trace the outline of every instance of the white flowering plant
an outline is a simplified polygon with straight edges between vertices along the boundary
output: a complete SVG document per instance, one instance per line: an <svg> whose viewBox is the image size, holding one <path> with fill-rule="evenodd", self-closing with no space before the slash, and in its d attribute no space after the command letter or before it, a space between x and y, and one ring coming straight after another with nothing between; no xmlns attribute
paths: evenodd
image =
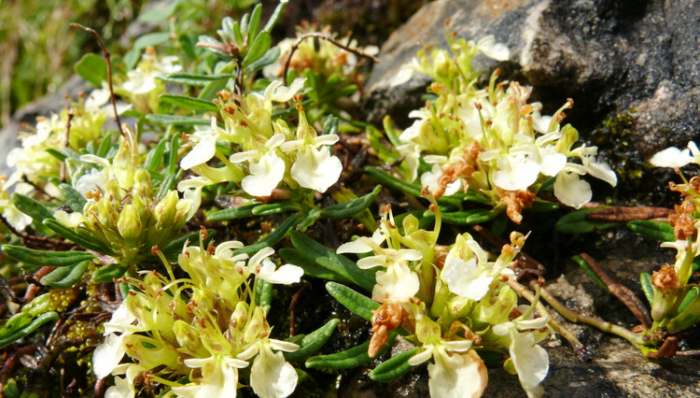
<svg viewBox="0 0 700 398"><path fill-rule="evenodd" d="M531 102L532 87L500 80L497 69L483 85L473 63L479 54L502 62L510 58L509 50L490 36L474 41L448 36L446 48L426 48L389 83L398 85L420 74L432 79L425 105L408 115L412 122L400 130L386 117L382 130L371 124L361 105L366 66L375 60L376 47L360 45L361 40L306 24L297 29L295 37L277 41L287 1L282 0L265 21L261 3L242 15L224 18L215 36L202 35L174 10L206 11L204 3L176 2L143 17L166 30L143 35L123 57L116 50L114 59L95 30L77 26L95 37L103 55L87 54L75 68L93 89L19 134L19 146L8 153L9 177L0 177L0 296L0 361L0 395L12 398L30 394L123 398L150 397L321 396L343 388L346 376L360 374L375 383L389 383L411 372L428 374L427 388L433 398L485 395L489 368L499 368L517 378L528 397L543 396L551 361L544 346L560 335L579 353L585 348L544 304L572 322L583 322L622 337L653 359L673 355L680 339L700 321L700 288L696 278L698 177L671 186L685 199L675 210L647 211L648 218L663 213L670 221L633 220L629 229L660 239L677 251L676 262L641 278L650 312L629 291L601 276L597 281L631 308L642 324L633 330L570 311L546 290L544 278L523 250L526 240L544 239L526 212L575 208L557 222L556 232L579 233L615 227L624 210L594 205L589 176L615 187L618 179L592 146L579 143L578 131L563 121L571 100L548 116L539 102ZM650 159L655 166L679 169L700 159L696 145L666 149Z"/></svg>
<svg viewBox="0 0 700 398"><path fill-rule="evenodd" d="M424 107L409 113L414 122L401 132L385 119L386 138L394 147L389 151L385 148L376 148L379 153L384 153L387 161L399 161L397 172L403 180L429 190L431 194L454 207L455 216L445 215L445 221L469 224L483 221L503 212L515 223L522 222L522 212L538 204L552 207L554 203L540 201L551 188L558 203L578 209L590 202L592 195L591 185L581 177L589 175L616 186L617 177L607 164L596 159L597 148L583 144L575 147L579 137L577 130L569 124L563 125L564 111L574 106L570 99L552 115L542 115L542 103L528 101L533 89L513 81L498 82L498 69L491 76L488 86L480 88L476 83L481 74L471 66L478 53L502 61L509 57L509 50L489 36L476 43L448 36L448 49L425 49L420 51L412 63L403 68L397 79L406 80L417 74L426 75L433 80L429 92L433 95ZM470 209L466 212L457 210L468 203L492 206L493 210ZM389 180L392 176L378 169L371 169L378 178ZM382 141L375 139L375 147L383 146Z"/></svg>

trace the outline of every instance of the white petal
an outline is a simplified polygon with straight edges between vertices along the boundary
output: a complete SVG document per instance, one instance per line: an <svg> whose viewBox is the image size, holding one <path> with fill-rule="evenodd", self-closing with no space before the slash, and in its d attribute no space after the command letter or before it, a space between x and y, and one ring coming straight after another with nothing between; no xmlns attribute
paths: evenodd
<svg viewBox="0 0 700 398"><path fill-rule="evenodd" d="M233 252L237 249L244 247L244 244L239 241L233 240L229 241L223 242L216 247L215 252L215 257L225 258L229 259L233 257Z"/></svg>
<svg viewBox="0 0 700 398"><path fill-rule="evenodd" d="M608 164L602 162L590 161L587 165L587 170L590 175L598 179L602 180L606 182L611 186L615 187L617 183L617 177L615 173Z"/></svg>
<svg viewBox="0 0 700 398"><path fill-rule="evenodd" d="M324 135L317 136L314 141L315 146L321 146L325 145L327 146L334 145L339 140L339 136L336 134L322 134Z"/></svg>
<svg viewBox="0 0 700 398"><path fill-rule="evenodd" d="M272 348L278 351L291 352L297 351L299 349L299 345L296 344L291 342L281 340L271 339L269 341Z"/></svg>
<svg viewBox="0 0 700 398"><path fill-rule="evenodd" d="M483 362L473 350L466 354L456 354L448 356L443 356L433 364L428 365L429 379L429 390L431 398L477 398L482 396L488 382L488 374L485 366Z"/></svg>
<svg viewBox="0 0 700 398"><path fill-rule="evenodd" d="M477 44L478 49L485 55L493 59L500 61L505 61L509 59L510 53L508 47L504 44L496 42L494 36L490 35L489 36L483 37Z"/></svg>
<svg viewBox="0 0 700 398"><path fill-rule="evenodd" d="M513 364L518 374L522 386L527 390L535 387L541 383L547 375L549 368L549 361L548 354L545 349L536 344L534 335L531 333L518 333L513 336L510 347L510 353Z"/></svg>
<svg viewBox="0 0 700 398"><path fill-rule="evenodd" d="M522 320L516 320L515 323L519 330L533 330L540 329L546 326L548 321L548 317L539 317L534 319Z"/></svg>
<svg viewBox="0 0 700 398"><path fill-rule="evenodd" d="M130 312L124 300L113 313L110 320L104 324L104 334L105 336L115 332L124 333L131 333L133 328L133 323L138 319Z"/></svg>
<svg viewBox="0 0 700 398"><path fill-rule="evenodd" d="M540 150L541 156L541 171L543 175L550 176L555 176L565 167L567 160L566 156L558 152L552 147L547 147Z"/></svg>
<svg viewBox="0 0 700 398"><path fill-rule="evenodd" d="M456 340L454 341L449 341L443 342L443 345L447 351L452 352L465 352L469 350L473 345L472 341L468 340Z"/></svg>
<svg viewBox="0 0 700 398"><path fill-rule="evenodd" d="M387 257L384 255L377 255L373 256L369 256L359 259L357 263L358 268L363 269L370 269L375 267L384 266L387 261Z"/></svg>
<svg viewBox="0 0 700 398"><path fill-rule="evenodd" d="M256 163L251 164L249 168L250 174L243 179L241 184L244 191L252 196L261 197L270 196L273 191L284 177L285 168L285 164L283 160L272 151L265 155Z"/></svg>
<svg viewBox="0 0 700 398"><path fill-rule="evenodd" d="M270 247L264 247L252 256L249 261L249 266L254 268L261 264L263 260L273 255L275 251Z"/></svg>
<svg viewBox="0 0 700 398"><path fill-rule="evenodd" d="M294 265L287 264L277 268L273 273L261 273L260 276L266 281L273 284L283 284L287 285L299 282L304 273L303 269L299 267Z"/></svg>
<svg viewBox="0 0 700 398"><path fill-rule="evenodd" d="M498 169L493 176L493 181L496 186L502 189L512 191L525 190L537 180L540 171L540 167L538 163L531 154L523 153L515 153L499 159L498 164Z"/></svg>
<svg viewBox="0 0 700 398"><path fill-rule="evenodd" d="M281 82L277 81L270 84L270 86L265 91L265 96L273 101L280 102L286 102L293 98L303 87L305 82L305 78L296 78L289 87L283 86Z"/></svg>
<svg viewBox="0 0 700 398"><path fill-rule="evenodd" d="M135 397L135 389L133 385L125 378L119 377L114 377L114 385L109 387L105 392L104 398L131 398Z"/></svg>
<svg viewBox="0 0 700 398"><path fill-rule="evenodd" d="M204 164L214 157L216 152L216 135L212 134L208 134L200 136L200 140L185 157L181 160L180 165L183 170L188 170L198 165Z"/></svg>
<svg viewBox="0 0 700 398"><path fill-rule="evenodd" d="M412 271L407 265L398 263L391 266L385 271L380 271L376 273L376 280L377 284L374 287L372 297L376 300L382 302L395 302L400 303L407 302L418 292L420 285L418 275Z"/></svg>
<svg viewBox="0 0 700 398"><path fill-rule="evenodd" d="M446 262L441 274L441 278L446 282L449 290L453 293L472 300L479 300L486 295L493 280L493 276L476 266L476 259L472 259L465 261L458 259L452 261Z"/></svg>
<svg viewBox="0 0 700 398"><path fill-rule="evenodd" d="M675 147L670 147L654 154L650 160L651 165L658 167L681 168L694 161L690 153L689 149L681 150Z"/></svg>
<svg viewBox="0 0 700 398"><path fill-rule="evenodd" d="M272 353L269 348L264 348L256 358L251 368L250 383L253 390L260 398L283 398L291 395L296 387L298 376L293 366L285 361L282 353Z"/></svg>
<svg viewBox="0 0 700 398"><path fill-rule="evenodd" d="M93 370L98 379L106 377L110 374L119 363L123 357L126 351L123 342L123 336L118 336L110 333L100 345L98 345L93 353Z"/></svg>
<svg viewBox="0 0 700 398"><path fill-rule="evenodd" d="M562 172L556 176L554 187L554 193L558 200L564 204L573 207L577 209L590 201L592 197L592 191L589 183L579 178L579 177L576 173Z"/></svg>
<svg viewBox="0 0 700 398"><path fill-rule="evenodd" d="M427 361L432 358L433 355L432 348L426 346L423 350L409 358L408 363L412 366L417 366Z"/></svg>
<svg viewBox="0 0 700 398"><path fill-rule="evenodd" d="M291 169L291 174L295 181L301 186L305 188L312 189L318 192L323 193L338 180L342 171L342 165L339 158L335 156L331 156L327 148L322 147L317 149L309 148L299 154Z"/></svg>
<svg viewBox="0 0 700 398"><path fill-rule="evenodd" d="M401 260L410 261L417 261L422 259L422 254L420 251L413 249L400 249L398 252Z"/></svg>
<svg viewBox="0 0 700 398"><path fill-rule="evenodd" d="M372 239L367 237L361 237L353 241L345 243L341 245L336 249L336 253L340 254L345 253L366 253L372 251L374 247Z"/></svg>

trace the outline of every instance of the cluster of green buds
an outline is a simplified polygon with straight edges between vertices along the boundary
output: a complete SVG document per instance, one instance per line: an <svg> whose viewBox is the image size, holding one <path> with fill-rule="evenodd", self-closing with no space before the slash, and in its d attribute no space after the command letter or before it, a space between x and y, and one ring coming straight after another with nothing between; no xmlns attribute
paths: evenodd
<svg viewBox="0 0 700 398"><path fill-rule="evenodd" d="M279 81L271 82L262 93L253 93L241 96L227 92L220 93L222 128L213 117L209 127L197 129L191 136L194 143L190 151L179 163L184 170L192 170L201 177L197 179L204 185L226 182L237 182L244 192L253 197L270 197L282 182L289 190L302 188L319 192L324 192L337 181L342 170L342 165L338 157L331 155L330 148L339 138L336 134L318 134L313 126L308 122L301 104L297 103L299 120L296 129L288 125L282 117L275 117L275 103L286 104L303 88L304 79L296 79L288 88ZM221 167L213 167L206 163L215 158L221 163Z"/></svg>
<svg viewBox="0 0 700 398"><path fill-rule="evenodd" d="M283 353L297 351L298 344L270 338L271 328L265 317L269 306L269 284L289 284L299 282L303 272L302 268L287 264L278 267L270 258L275 251L267 246L249 257L243 244L237 241L228 241L215 247L189 246L184 248L178 260L179 267L188 276L177 277L164 255L156 248L154 253L162 258L168 277L153 271L132 282L133 288L105 326L105 340L93 353L93 370L99 378L115 375L115 384L105 393L111 397L134 398L138 385L137 380L154 382L177 397L235 397L239 388L239 372L244 368L250 386L258 396L266 398L283 398L292 394L299 378L293 366L285 360Z"/></svg>
<svg viewBox="0 0 700 398"><path fill-rule="evenodd" d="M142 166L144 157L132 134L127 131L127 135L121 138L117 152L110 160L94 155L83 155L79 158L81 165L73 177L73 192L83 201L70 213L60 209L52 213L58 224L55 229L67 228L89 238L92 245L86 246L104 254L110 255L124 268L135 265L145 257L152 246L164 247L180 233L184 225L197 211L200 201L200 192L196 189L186 189L181 199L177 191L163 189L156 193L150 172Z"/></svg>
<svg viewBox="0 0 700 398"><path fill-rule="evenodd" d="M371 237L361 237L340 246L336 252L362 254L356 266L362 269L376 268L376 283L372 289L372 299L379 304L372 312L372 337L368 346L368 355L374 358L398 332L415 347L399 354L376 367L370 377L379 380L403 367L403 371L431 360L428 366L430 395L434 398L461 396L477 397L482 395L487 385L486 367L478 353L485 351L507 353L508 357L504 364L505 369L519 377L522 386L530 397L541 396L543 391L540 384L547 375L549 364L547 352L536 344L549 335L546 314L536 314L534 305L518 305L518 295L506 282L515 275L510 267L525 241L525 236L516 232L511 233L509 244L504 245L499 256L494 259L467 233L458 235L454 243L447 247L437 245L441 216L437 213L435 229L431 231L420 229L418 219L412 215L404 216L398 228L390 211L386 211L378 228ZM344 295L330 293L352 309L354 304L343 299Z"/></svg>
<svg viewBox="0 0 700 398"><path fill-rule="evenodd" d="M683 201L668 218L674 231L669 231L670 238L660 246L677 250L676 258L673 265L664 265L650 276L646 273L642 274L642 285L651 304L651 315L654 322L651 331L662 330L674 334L690 328L700 321L700 286L696 283L690 283L693 272L695 259L700 253L700 218L697 213L700 206L700 178L694 177L689 180L683 175L681 168L689 164L700 164L700 151L694 142L689 142L686 149L671 147L657 153L649 160L653 166L674 168L685 182L681 184L671 184L671 189L681 194Z"/></svg>
<svg viewBox="0 0 700 398"><path fill-rule="evenodd" d="M564 205L579 208L591 200L592 194L590 184L579 177L587 174L616 186L616 176L607 164L596 161L597 147L582 145L574 147L579 133L570 125L561 126L565 111L574 105L570 99L551 116L541 114L542 104L528 101L532 88L513 82L497 82L499 71L494 71L487 87L478 89L477 80L480 74L472 68L473 59L480 52L499 60L508 59L508 50L489 37L477 43L449 37L448 41L449 49L422 50L409 68L397 75L397 79L403 79L415 72L425 74L433 80L429 90L436 96L421 109L413 111L408 115L416 121L402 132L394 131L390 124L386 125L388 136L403 160L401 168L403 177L411 181L417 180L436 197L447 196L469 190L483 194L491 205L505 209L510 219L517 223L521 221L521 210L530 206L540 191L553 184L554 196Z"/></svg>

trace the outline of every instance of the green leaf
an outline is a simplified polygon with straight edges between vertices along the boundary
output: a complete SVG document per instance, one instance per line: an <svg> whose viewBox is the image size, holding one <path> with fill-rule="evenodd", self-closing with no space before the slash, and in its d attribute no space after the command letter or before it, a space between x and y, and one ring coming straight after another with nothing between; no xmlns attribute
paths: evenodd
<svg viewBox="0 0 700 398"><path fill-rule="evenodd" d="M369 364L372 359L368 356L369 340L367 342L343 351L334 354L314 356L306 360L305 365L307 368L316 369L349 369Z"/></svg>
<svg viewBox="0 0 700 398"><path fill-rule="evenodd" d="M502 213L503 208L496 208L494 209L474 209L457 212L443 212L442 217L443 221L448 224L459 225L471 225L483 223L491 220ZM434 214L430 211L426 211L423 216L426 217L434 217Z"/></svg>
<svg viewBox="0 0 700 398"><path fill-rule="evenodd" d="M250 46L243 60L242 65L245 68L262 57L270 48L271 42L271 38L270 33L266 32L262 32L256 36L254 40Z"/></svg>
<svg viewBox="0 0 700 398"><path fill-rule="evenodd" d="M296 224L300 222L303 216L299 213L295 213L286 219L275 228L273 232L272 232L252 245L236 250L236 253L253 253L258 251L265 247L272 247L282 239Z"/></svg>
<svg viewBox="0 0 700 398"><path fill-rule="evenodd" d="M141 21L150 23L155 24L165 21L174 13L177 7L182 1L176 0L177 1L165 2L159 2L149 3L150 8L141 13L138 17L138 20Z"/></svg>
<svg viewBox="0 0 700 398"><path fill-rule="evenodd" d="M101 88L102 82L107 80L107 62L102 56L92 53L87 53L75 64L74 69L75 73L88 82L97 88Z"/></svg>
<svg viewBox="0 0 700 398"><path fill-rule="evenodd" d="M63 184L58 185L62 192L68 206L75 212L82 212L86 203L85 198L76 190L69 184L61 183Z"/></svg>
<svg viewBox="0 0 700 398"><path fill-rule="evenodd" d="M218 112L218 107L213 103L209 101L187 96L179 95L162 95L160 98L160 103L169 104L180 108L197 112Z"/></svg>
<svg viewBox="0 0 700 398"><path fill-rule="evenodd" d="M682 313L686 311L692 303L693 304L699 298L700 294L700 289L696 286L692 286L688 291L679 305L677 309L677 313Z"/></svg>
<svg viewBox="0 0 700 398"><path fill-rule="evenodd" d="M285 262L296 265L304 269L304 275L310 277L343 283L352 283L352 281L333 271L316 264L313 258L309 258L300 251L293 248L281 248L278 253Z"/></svg>
<svg viewBox="0 0 700 398"><path fill-rule="evenodd" d="M674 230L670 223L663 221L639 220L641 221L631 221L626 224L629 230L633 232L651 239L663 242L675 241Z"/></svg>
<svg viewBox="0 0 700 398"><path fill-rule="evenodd" d="M251 212L253 216L261 216L277 214L293 211L298 211L299 207L296 203L289 201L291 202L281 202L257 205L253 207Z"/></svg>
<svg viewBox="0 0 700 398"><path fill-rule="evenodd" d="M111 265L102 266L93 272L92 277L92 281L95 283L110 283L116 279L120 277L126 272L127 268L119 264L109 264Z"/></svg>
<svg viewBox="0 0 700 398"><path fill-rule="evenodd" d="M259 31L261 21L262 13L262 3L257 3L250 15L250 20L248 24L247 35L248 38L255 38Z"/></svg>
<svg viewBox="0 0 700 398"><path fill-rule="evenodd" d="M215 98L218 92L226 88L228 80L222 80L216 80L209 83L203 88L199 94L198 98L205 100L211 100Z"/></svg>
<svg viewBox="0 0 700 398"><path fill-rule="evenodd" d="M246 69L251 73L257 72L256 71L274 63L279 59L281 51L279 47L273 47L268 50L264 55L255 61L249 64Z"/></svg>
<svg viewBox="0 0 700 398"><path fill-rule="evenodd" d="M561 233L568 234L579 234L608 229L614 227L616 223L608 223L600 221L588 220L588 214L596 210L597 209L581 209L572 212L560 218L555 225L555 230Z"/></svg>
<svg viewBox="0 0 700 398"><path fill-rule="evenodd" d="M95 238L85 229L73 229L62 224L52 217L43 221L43 225L44 225L59 235L81 246L86 249L94 250L107 255L113 254L113 251L103 242Z"/></svg>
<svg viewBox="0 0 700 398"><path fill-rule="evenodd" d="M280 1L270 17L267 22L262 31L263 32L270 32L284 11L285 7L286 7L287 1Z"/></svg>
<svg viewBox="0 0 700 398"><path fill-rule="evenodd" d="M145 116L146 120L153 123L167 125L179 125L183 126L196 125L208 125L212 122L208 119L197 117L193 117L176 115L156 114L149 114Z"/></svg>
<svg viewBox="0 0 700 398"><path fill-rule="evenodd" d="M61 151L53 148L49 148L45 151L60 161L63 161L69 157L68 155Z"/></svg>
<svg viewBox="0 0 700 398"><path fill-rule="evenodd" d="M8 336L0 338L0 348L3 348L15 342L16 341L29 335L35 331L40 327L47 323L55 321L59 318L58 313L51 311L40 315L31 321L32 322L20 330Z"/></svg>
<svg viewBox="0 0 700 398"><path fill-rule="evenodd" d="M273 293L273 288L272 284L264 280L260 279L255 281L255 291L256 303L267 311L268 311L271 305Z"/></svg>
<svg viewBox="0 0 700 398"><path fill-rule="evenodd" d="M287 360L294 361L305 361L306 359L320 350L333 334L340 321L334 318L319 328L303 337L303 338L299 344L299 350L292 352L285 352L284 355Z"/></svg>
<svg viewBox="0 0 700 398"><path fill-rule="evenodd" d="M12 200L15 207L23 213L31 217L36 223L41 224L42 220L54 218L52 212L39 202L25 195L17 193L13 193Z"/></svg>
<svg viewBox="0 0 700 398"><path fill-rule="evenodd" d="M231 78L231 75L207 75L195 74L181 73L171 74L172 75L165 76L158 78L164 81L170 83L180 84L194 86L205 86L211 82L218 81L225 81Z"/></svg>
<svg viewBox="0 0 700 398"><path fill-rule="evenodd" d="M641 288L650 306L653 301L654 291L652 283L650 274L646 272L640 272L640 282Z"/></svg>
<svg viewBox="0 0 700 398"><path fill-rule="evenodd" d="M572 260L586 273L588 277L600 287L606 291L608 291L608 287L596 273L592 270L588 264L584 259L577 255L572 257Z"/></svg>
<svg viewBox="0 0 700 398"><path fill-rule="evenodd" d="M370 379L379 382L385 383L397 379L409 371L413 367L408 362L409 359L419 352L419 348L413 348L411 349L400 353L383 362L373 369L369 374Z"/></svg>
<svg viewBox="0 0 700 398"><path fill-rule="evenodd" d="M321 213L321 217L333 219L342 219L351 217L363 211L373 204L381 191L381 186L377 185L370 193L356 199L343 203L333 205L322 209Z"/></svg>
<svg viewBox="0 0 700 398"><path fill-rule="evenodd" d="M373 311L380 307L379 303L344 285L333 282L328 282L326 285L326 290L342 305L352 312L366 320L371 322Z"/></svg>
<svg viewBox="0 0 700 398"><path fill-rule="evenodd" d="M73 265L62 266L55 269L40 279L41 285L57 288L66 288L71 287L80 281L90 262L91 261L84 261Z"/></svg>
<svg viewBox="0 0 700 398"><path fill-rule="evenodd" d="M32 249L22 246L5 244L1 246L2 251L10 257L14 259L28 264L41 266L46 265L62 266L67 265L74 265L80 262L91 260L95 257L90 253L78 251L56 251Z"/></svg>
<svg viewBox="0 0 700 398"><path fill-rule="evenodd" d="M367 291L371 291L375 283L374 271L361 269L351 260L346 257L341 255L299 232L295 231L290 234L290 236L293 246L307 259L314 262L315 264L341 276L343 278L352 282Z"/></svg>
<svg viewBox="0 0 700 398"><path fill-rule="evenodd" d="M215 211L212 211L207 214L207 221L212 222L216 222L232 220L251 217L253 215L252 210L259 204L255 203L256 204L247 205L239 207L223 209Z"/></svg>

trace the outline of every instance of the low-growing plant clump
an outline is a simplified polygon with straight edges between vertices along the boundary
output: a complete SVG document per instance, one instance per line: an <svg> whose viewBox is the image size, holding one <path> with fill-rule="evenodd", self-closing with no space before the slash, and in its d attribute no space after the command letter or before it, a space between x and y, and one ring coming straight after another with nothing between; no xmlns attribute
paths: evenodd
<svg viewBox="0 0 700 398"><path fill-rule="evenodd" d="M589 176L615 187L618 177L597 155L597 148L580 142L578 130L565 122L565 112L574 106L572 99L548 116L540 102L530 102L532 87L501 79L497 68L483 86L473 62L477 56L507 61L510 50L490 36L474 41L448 36L446 48L425 48L395 78L397 84L421 74L431 78L424 106L411 112L412 125L400 130L388 116L380 128L364 121L360 105L364 77L378 50L314 25L303 25L296 36L273 44L272 30L287 6L282 0L266 19L260 3L239 19L224 18L216 34L157 50L150 45L114 60L97 32L80 24L73 26L102 45L103 55L87 54L76 69L95 88L62 111L38 121L6 159L15 172L1 180L0 208L3 227L1 351L5 362L0 377L5 397L26 397L39 395L205 397L318 395L336 386L335 376L363 367L374 383L387 383L408 373L428 371L430 397L482 397L489 381L487 367L501 367L516 378L529 398L542 396L551 364L543 342L561 337L582 357L591 353L560 321L560 316L622 337L651 359L676 356L686 333L700 322L700 288L697 281L699 177L688 179L679 170L690 163L700 164L700 152L692 141L687 149L669 148L650 158L651 165L678 169L683 183L670 185L683 199L674 209L614 207L594 203ZM624 225L677 251L676 261L639 276L647 306L585 253L573 259L599 284L627 306L640 324L631 329L570 310L546 290L540 263L524 253L536 234L527 232L527 220L537 212L557 217L557 233L580 234ZM297 305L307 286L324 286L325 294L314 293L315 318L298 320Z"/></svg>

